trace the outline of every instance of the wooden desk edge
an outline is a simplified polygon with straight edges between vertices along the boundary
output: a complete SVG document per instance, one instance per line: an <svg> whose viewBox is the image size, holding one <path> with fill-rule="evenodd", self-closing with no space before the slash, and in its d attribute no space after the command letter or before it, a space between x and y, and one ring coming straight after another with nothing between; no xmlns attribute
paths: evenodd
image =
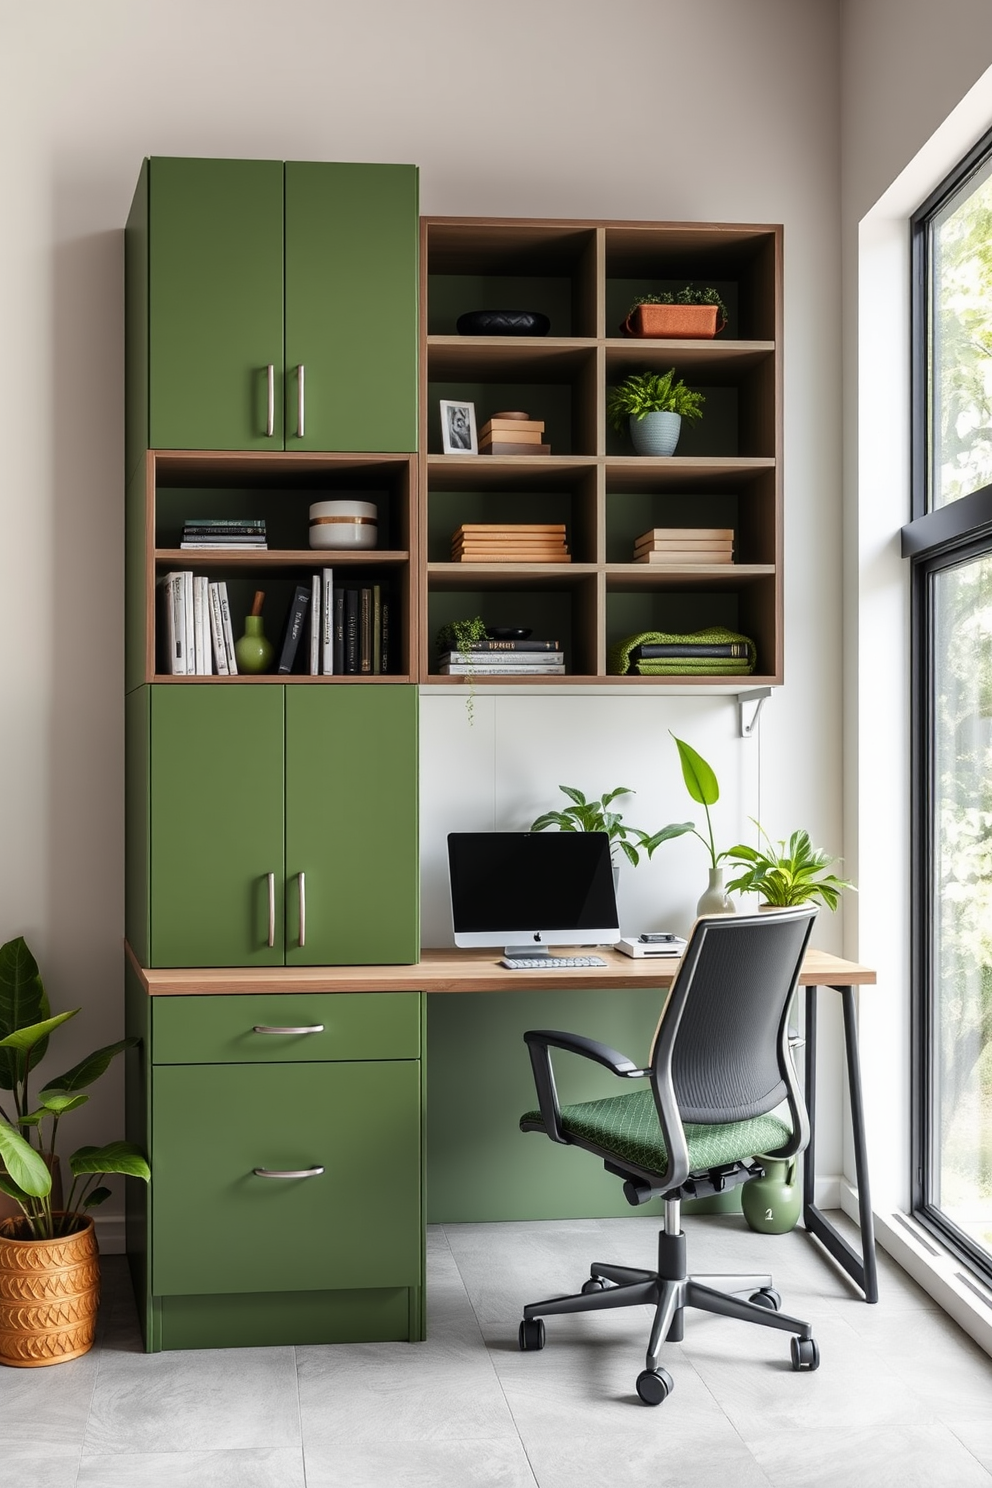
<svg viewBox="0 0 992 1488"><path fill-rule="evenodd" d="M605 992L643 987L668 988L679 962L656 959L635 960L605 947L594 952L608 962L606 967L520 972L500 967L498 952L463 951L452 948L425 950L417 964L407 965L147 969L140 965L128 944L125 951L136 974L148 995L224 995L266 993L426 992L433 993L516 992L535 988L565 990L596 988ZM808 951L799 985L875 985L875 971L820 951Z"/></svg>

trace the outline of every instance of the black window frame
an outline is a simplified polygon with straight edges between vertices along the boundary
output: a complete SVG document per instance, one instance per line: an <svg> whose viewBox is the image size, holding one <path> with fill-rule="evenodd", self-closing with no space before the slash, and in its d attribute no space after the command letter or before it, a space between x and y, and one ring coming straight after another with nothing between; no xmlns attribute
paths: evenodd
<svg viewBox="0 0 992 1488"><path fill-rule="evenodd" d="M933 884L929 866L933 859L932 786L934 770L934 638L932 593L937 575L992 553L992 483L941 507L931 506L933 454L929 352L935 290L932 283L931 226L936 215L992 158L992 130L988 131L911 218L911 519L901 532L903 556L911 562L911 1064L911 1201L914 1217L980 1278L992 1283L992 1257L929 1201L934 1145L933 1019L934 1009Z"/></svg>

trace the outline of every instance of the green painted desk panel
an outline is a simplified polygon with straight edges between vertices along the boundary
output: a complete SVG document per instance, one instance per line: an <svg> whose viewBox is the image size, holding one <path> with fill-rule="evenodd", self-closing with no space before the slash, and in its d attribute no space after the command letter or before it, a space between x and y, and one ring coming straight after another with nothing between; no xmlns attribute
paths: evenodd
<svg viewBox="0 0 992 1488"><path fill-rule="evenodd" d="M421 1279L422 1220L420 1198L420 1062L391 1062L155 1067L153 1095L152 1291L157 1296L420 1286ZM254 1176L253 1168L304 1169L323 1164L322 1175L303 1179L268 1179Z"/></svg>
<svg viewBox="0 0 992 1488"><path fill-rule="evenodd" d="M305 994L166 997L151 999L152 1019L151 1056L154 1064L310 1062L332 1060L379 1060L418 1059L421 1054L421 995L416 993L334 994ZM321 1032L298 1034L255 1033L255 1025L280 1028L324 1026Z"/></svg>

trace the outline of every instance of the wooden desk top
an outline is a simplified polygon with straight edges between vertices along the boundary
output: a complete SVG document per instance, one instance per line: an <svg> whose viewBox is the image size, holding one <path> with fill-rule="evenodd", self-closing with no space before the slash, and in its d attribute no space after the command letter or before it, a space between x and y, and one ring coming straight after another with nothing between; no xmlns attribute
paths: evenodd
<svg viewBox="0 0 992 1488"><path fill-rule="evenodd" d="M398 966L356 966L147 969L139 966L128 946L130 960L145 989L151 995L212 995L253 993L356 992L424 992L436 993L519 992L534 988L566 990L596 988L608 991L642 987L666 988L671 984L678 961L665 959L635 960L606 947L593 951L607 962L606 968L550 969L546 971L512 971L499 965L500 957L492 951L468 951L451 948L423 950L419 964ZM874 985L877 979L873 970L812 949L807 954L800 980L800 985Z"/></svg>

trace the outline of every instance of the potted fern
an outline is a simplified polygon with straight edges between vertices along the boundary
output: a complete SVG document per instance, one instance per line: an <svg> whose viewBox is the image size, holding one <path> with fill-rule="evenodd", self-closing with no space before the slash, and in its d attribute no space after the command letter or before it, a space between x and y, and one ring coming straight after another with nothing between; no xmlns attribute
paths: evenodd
<svg viewBox="0 0 992 1488"><path fill-rule="evenodd" d="M15 1201L20 1214L0 1221L0 1269L7 1283L0 1293L0 1363L22 1367L52 1364L79 1356L92 1346L99 1295L99 1262L91 1210L111 1195L100 1179L113 1173L148 1179L151 1173L144 1155L131 1143L119 1140L101 1147L82 1145L69 1158L71 1182L63 1207L52 1207L56 1139L62 1119L88 1101L85 1091L135 1039L129 1037L97 1050L31 1095L32 1076L47 1048L50 1035L81 1010L52 1014L36 962L22 936L0 946L0 1088L11 1096L0 1098L0 1191Z"/></svg>
<svg viewBox="0 0 992 1488"><path fill-rule="evenodd" d="M613 427L619 432L629 431L636 452L641 455L666 456L674 453L680 435L682 420L693 422L702 417L703 395L688 388L682 379L675 379L675 368L665 373L650 372L629 374L619 385L609 389L607 396L607 414Z"/></svg>

